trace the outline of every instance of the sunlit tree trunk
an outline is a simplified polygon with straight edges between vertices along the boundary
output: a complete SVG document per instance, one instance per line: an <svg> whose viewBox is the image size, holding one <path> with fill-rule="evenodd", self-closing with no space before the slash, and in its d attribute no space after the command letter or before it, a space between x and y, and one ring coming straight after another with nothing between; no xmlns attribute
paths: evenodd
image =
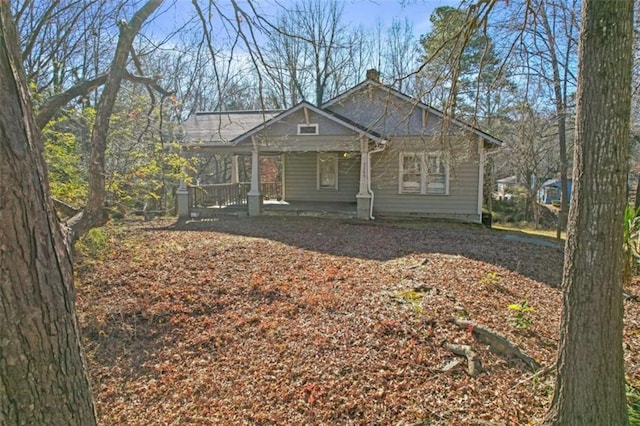
<svg viewBox="0 0 640 426"><path fill-rule="evenodd" d="M631 74L633 35L633 0L616 1L584 0L580 42L575 154L574 159L574 189L570 212L563 278L563 308L556 387L552 405L546 420L547 424L566 425L627 425L622 340L623 318L622 285L623 281L623 212L626 204L627 160L630 126Z"/></svg>
<svg viewBox="0 0 640 426"><path fill-rule="evenodd" d="M80 334L75 313L75 295L71 262L49 193L43 157L44 142L35 121L19 52L15 27L12 21L9 0L0 0L0 126L0 425L92 425L97 423L80 342Z"/></svg>
<svg viewBox="0 0 640 426"><path fill-rule="evenodd" d="M163 0L148 0L135 14L129 23L122 21L119 25L120 32L113 60L97 107L95 119L92 130L87 204L81 213L68 221L72 241L76 240L92 228L103 225L107 219L105 209L106 194L105 181L105 159L107 147L107 138L110 124L110 120L117 95L126 72L126 68L133 41L145 21L162 4Z"/></svg>
<svg viewBox="0 0 640 426"><path fill-rule="evenodd" d="M548 54L553 76L553 100L555 105L558 130L560 178L560 187L561 191L560 208L557 227L557 238L561 239L561 233L566 227L568 207L568 168L566 128L566 94L562 89L562 82L560 74L560 67L558 55L556 51L556 39L550 25L546 12L546 6L543 2L539 10L543 28L546 35ZM567 49L571 48L569 43Z"/></svg>

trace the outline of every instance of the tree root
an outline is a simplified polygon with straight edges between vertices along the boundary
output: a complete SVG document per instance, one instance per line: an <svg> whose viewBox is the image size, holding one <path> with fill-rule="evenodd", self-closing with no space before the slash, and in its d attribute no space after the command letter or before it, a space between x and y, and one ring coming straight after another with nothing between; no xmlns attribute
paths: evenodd
<svg viewBox="0 0 640 426"><path fill-rule="evenodd" d="M477 354L473 350L471 346L467 345L462 345L445 343L443 346L455 354L459 356L464 356L467 360L467 364L468 372L471 377L475 377L483 371L481 361Z"/></svg>
<svg viewBox="0 0 640 426"><path fill-rule="evenodd" d="M531 375L526 377L515 384L512 388L513 389L523 384L533 380L539 380L547 376L552 373L555 369L557 364L555 361L554 363L538 371Z"/></svg>
<svg viewBox="0 0 640 426"><path fill-rule="evenodd" d="M476 322L456 318L453 322L461 328L469 330L475 339L481 343L489 345L489 349L494 353L505 358L509 361L519 360L523 362L534 372L540 369L540 364L529 355L513 344L506 338L495 331L477 324Z"/></svg>

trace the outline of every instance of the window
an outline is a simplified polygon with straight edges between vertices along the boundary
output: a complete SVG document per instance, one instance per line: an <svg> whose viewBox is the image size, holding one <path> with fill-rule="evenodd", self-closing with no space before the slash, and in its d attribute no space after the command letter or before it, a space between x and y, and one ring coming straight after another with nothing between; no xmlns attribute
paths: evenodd
<svg viewBox="0 0 640 426"><path fill-rule="evenodd" d="M298 135L319 135L318 124L298 124Z"/></svg>
<svg viewBox="0 0 640 426"><path fill-rule="evenodd" d="M334 153L318 153L317 157L318 189L338 189L338 156Z"/></svg>
<svg viewBox="0 0 640 426"><path fill-rule="evenodd" d="M440 155L428 154L426 157L427 168L426 173L426 193L431 194L448 194L447 181L447 172L445 163Z"/></svg>
<svg viewBox="0 0 640 426"><path fill-rule="evenodd" d="M440 153L400 153L400 167L399 192L402 194L435 194L448 195L448 166L444 156Z"/></svg>
<svg viewBox="0 0 640 426"><path fill-rule="evenodd" d="M401 156L401 193L421 193L422 171L422 157L417 154L405 154Z"/></svg>

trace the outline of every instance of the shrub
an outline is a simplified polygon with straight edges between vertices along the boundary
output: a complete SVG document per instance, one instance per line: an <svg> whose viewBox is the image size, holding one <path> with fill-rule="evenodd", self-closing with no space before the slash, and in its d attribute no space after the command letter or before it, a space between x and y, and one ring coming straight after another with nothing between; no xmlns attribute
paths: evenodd
<svg viewBox="0 0 640 426"><path fill-rule="evenodd" d="M76 253L83 257L86 257L95 260L99 260L104 257L109 246L109 238L102 228L93 228L77 242L75 247Z"/></svg>
<svg viewBox="0 0 640 426"><path fill-rule="evenodd" d="M515 313L511 320L511 324L518 329L529 329L533 323L533 320L530 315L536 309L529 305L528 301L525 300L517 304L511 304L507 308Z"/></svg>
<svg viewBox="0 0 640 426"><path fill-rule="evenodd" d="M627 385L626 387L627 407L628 417L630 425L640 425L640 392L632 386Z"/></svg>
<svg viewBox="0 0 640 426"><path fill-rule="evenodd" d="M640 254L640 208L636 210L635 208L628 204L624 213L624 238L623 242L624 246L625 263L624 270L624 283L628 284L634 274L637 273L638 267L638 263L637 259Z"/></svg>

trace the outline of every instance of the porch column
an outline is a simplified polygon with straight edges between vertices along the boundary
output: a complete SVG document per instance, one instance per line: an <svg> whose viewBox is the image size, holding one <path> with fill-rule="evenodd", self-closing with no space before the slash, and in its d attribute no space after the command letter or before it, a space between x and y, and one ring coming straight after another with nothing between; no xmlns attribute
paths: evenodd
<svg viewBox="0 0 640 426"><path fill-rule="evenodd" d="M190 215L189 209L190 205L189 200L189 191L185 181L181 180L179 186L176 191L177 214L179 218L188 218Z"/></svg>
<svg viewBox="0 0 640 426"><path fill-rule="evenodd" d="M231 183L234 184L238 184L239 182L238 167L238 155L232 154L231 161Z"/></svg>
<svg viewBox="0 0 640 426"><path fill-rule="evenodd" d="M371 194L369 190L370 180L370 170L368 146L368 141L365 136L361 135L360 140L361 165L360 174L359 191L356 196L357 202L357 213L358 219L365 220L370 220Z"/></svg>
<svg viewBox="0 0 640 426"><path fill-rule="evenodd" d="M259 153L257 145L255 143L252 151L251 174L251 185L250 190L248 193L248 212L249 216L256 216L260 215L261 205L260 182Z"/></svg>

